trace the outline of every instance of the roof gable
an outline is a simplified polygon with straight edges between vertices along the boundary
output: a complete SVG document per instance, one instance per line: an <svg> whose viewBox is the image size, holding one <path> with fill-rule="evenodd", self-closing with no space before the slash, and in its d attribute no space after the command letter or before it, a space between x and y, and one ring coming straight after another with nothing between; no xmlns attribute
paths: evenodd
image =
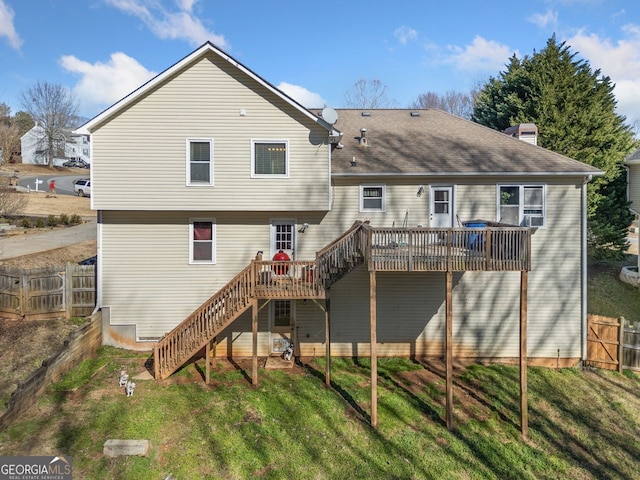
<svg viewBox="0 0 640 480"><path fill-rule="evenodd" d="M208 54L214 54L225 61L234 68L239 70L311 120L320 125L329 132L336 133L332 126L320 117L315 115L303 106L254 72L209 42L207 42L200 47L123 98L102 112L73 132L79 134L89 134L98 126L103 124L159 86L173 76L186 69Z"/></svg>
<svg viewBox="0 0 640 480"><path fill-rule="evenodd" d="M565 156L511 137L505 134L436 109L401 109L383 110L339 109L336 127L343 132L342 148L335 148L332 153L332 174L337 175L566 175L601 175L601 170ZM365 128L366 146L361 143L361 131Z"/></svg>

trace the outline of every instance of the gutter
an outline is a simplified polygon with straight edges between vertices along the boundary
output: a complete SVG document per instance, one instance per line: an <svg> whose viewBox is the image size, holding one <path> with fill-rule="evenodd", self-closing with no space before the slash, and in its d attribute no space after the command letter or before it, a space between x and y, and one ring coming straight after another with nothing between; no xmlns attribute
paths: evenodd
<svg viewBox="0 0 640 480"><path fill-rule="evenodd" d="M588 177L605 175L602 171L587 172L583 171L567 172L427 172L422 172L407 173L389 172L350 173L332 173L332 177L376 177L383 176L406 177L475 177L479 176L494 177L517 176L583 176Z"/></svg>
<svg viewBox="0 0 640 480"><path fill-rule="evenodd" d="M582 361L584 362L587 358L587 338L588 334L587 325L587 270L588 266L587 249L587 184L593 179L592 175L586 175L583 182L581 192L581 252L582 250L581 260L582 266L581 271L582 275L581 282L581 333Z"/></svg>

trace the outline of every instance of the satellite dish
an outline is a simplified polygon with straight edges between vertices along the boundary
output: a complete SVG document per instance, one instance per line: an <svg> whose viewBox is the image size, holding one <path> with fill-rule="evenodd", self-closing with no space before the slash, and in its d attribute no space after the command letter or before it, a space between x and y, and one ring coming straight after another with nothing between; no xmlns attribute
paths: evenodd
<svg viewBox="0 0 640 480"><path fill-rule="evenodd" d="M321 115L324 120L330 124L333 125L337 122L338 118L338 114L337 113L334 109L330 108L327 107L322 110Z"/></svg>

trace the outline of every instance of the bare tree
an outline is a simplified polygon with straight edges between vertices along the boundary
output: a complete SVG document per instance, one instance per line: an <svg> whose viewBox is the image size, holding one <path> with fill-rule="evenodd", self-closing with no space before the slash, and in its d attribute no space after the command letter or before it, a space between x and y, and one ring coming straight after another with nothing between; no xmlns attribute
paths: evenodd
<svg viewBox="0 0 640 480"><path fill-rule="evenodd" d="M463 118L470 119L473 112L476 97L479 90L476 87L469 92L454 91L452 90L442 94L430 91L424 94L420 94L410 107L412 108L434 108L439 109Z"/></svg>
<svg viewBox="0 0 640 480"><path fill-rule="evenodd" d="M64 147L72 129L77 121L78 104L74 96L68 89L61 85L38 81L35 85L23 92L20 97L21 102L24 109L42 130L38 139L38 144L47 152L49 168L53 168L54 155L60 150L64 151Z"/></svg>
<svg viewBox="0 0 640 480"><path fill-rule="evenodd" d="M0 106L0 164L9 162L13 154L18 148L20 141L20 135L17 127L13 122L10 115L10 109L6 104L2 103Z"/></svg>
<svg viewBox="0 0 640 480"><path fill-rule="evenodd" d="M387 90L387 86L377 79L372 80L360 79L353 86L351 90L345 92L344 99L346 107L351 108L376 109L377 108L393 108L397 106L396 102L388 97Z"/></svg>
<svg viewBox="0 0 640 480"><path fill-rule="evenodd" d="M20 193L9 187L0 186L0 217L4 217L18 215L24 211L27 201L27 195Z"/></svg>

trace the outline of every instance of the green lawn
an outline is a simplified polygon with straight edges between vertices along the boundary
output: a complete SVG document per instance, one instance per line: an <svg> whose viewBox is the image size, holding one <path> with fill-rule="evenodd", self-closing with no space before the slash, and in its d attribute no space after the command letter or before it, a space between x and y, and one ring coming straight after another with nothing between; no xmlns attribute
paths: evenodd
<svg viewBox="0 0 640 480"><path fill-rule="evenodd" d="M163 479L172 474L175 479L486 479L633 479L640 473L640 375L595 370L528 368L529 439L521 439L519 431L519 372L517 367L499 365L458 368L454 371L454 431L445 428L445 380L441 362L425 364L405 359L385 359L378 361L378 430L369 427L370 361L338 359L332 363L332 388L325 388L323 358L289 371L259 371L260 385L253 388L248 380L250 362L237 367L223 361L212 373L210 387L203 384L204 361L192 363L164 382L140 381L133 397L126 397L117 384L120 370L124 367L132 374L143 371L148 356L101 347L98 358L85 362L48 391L33 410L0 434L0 455L72 455L75 479ZM589 312L640 320L639 291L617 281L618 264L600 264L590 273ZM150 439L152 448L148 457L105 458L101 453L105 440L112 439Z"/></svg>
<svg viewBox="0 0 640 480"><path fill-rule="evenodd" d="M113 348L102 348L98 359L86 362L72 375L53 387L39 403L36 411L0 434L0 455L71 454L74 464L74 478L101 479L162 479L171 474L177 479L216 478L233 479L262 478L287 479L456 478L634 478L640 469L640 377L631 374L623 376L610 372L529 368L529 440L522 441L519 434L518 368L505 366L473 366L455 371L455 431L449 432L444 425L444 379L439 365L416 363L406 359L379 360L379 429L369 427L369 361L337 360L333 363L333 389L323 386L324 363L319 360L291 371L260 371L260 385L254 389L246 379L247 372L225 363L212 372L212 384L206 387L202 380L203 361L190 365L166 382L140 381L133 397L126 397L116 384L123 364L132 372L144 370L145 355L128 355ZM150 439L153 447L148 457L103 458L103 443L109 438Z"/></svg>

